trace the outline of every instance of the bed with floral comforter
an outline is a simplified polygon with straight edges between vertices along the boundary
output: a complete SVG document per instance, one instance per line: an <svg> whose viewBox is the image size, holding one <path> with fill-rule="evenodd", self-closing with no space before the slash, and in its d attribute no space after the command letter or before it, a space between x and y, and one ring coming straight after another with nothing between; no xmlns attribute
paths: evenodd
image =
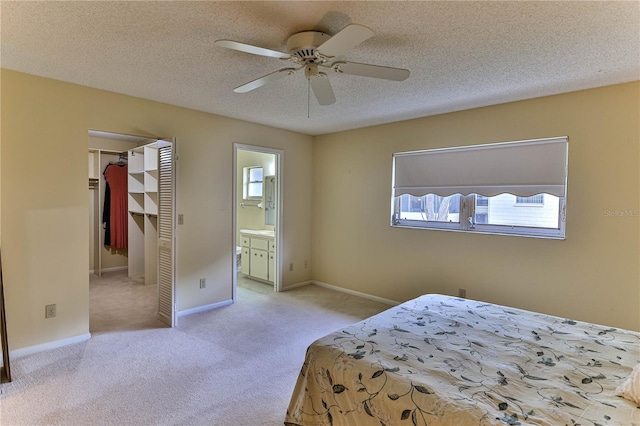
<svg viewBox="0 0 640 426"><path fill-rule="evenodd" d="M565 319L487 303L438 295L424 295L318 340L309 347L285 418L285 425L430 425L640 425L640 409L633 403L615 395L615 391L640 361L640 333Z"/></svg>

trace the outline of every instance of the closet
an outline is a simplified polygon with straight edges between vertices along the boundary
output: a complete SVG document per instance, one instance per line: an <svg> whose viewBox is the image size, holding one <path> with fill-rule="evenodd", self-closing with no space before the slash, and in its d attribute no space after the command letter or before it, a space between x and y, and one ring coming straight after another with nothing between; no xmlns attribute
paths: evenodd
<svg viewBox="0 0 640 426"><path fill-rule="evenodd" d="M105 229L103 223L106 181L103 172L110 164L126 163L127 156L126 145L124 150L90 148L88 154L89 188L90 224L89 271L101 277L103 271L111 271L127 269L127 249L114 249L109 246L105 246ZM100 145L96 141L93 145Z"/></svg>
<svg viewBox="0 0 640 426"><path fill-rule="evenodd" d="M176 325L175 306L175 161L175 141L168 141L93 131L89 131L89 177L91 221L90 240L90 267L96 275L100 276L103 270L128 269L128 278L150 285L158 285L158 315L160 320L170 326ZM105 268L105 259L111 260L113 250L104 249L103 210L105 194L104 187L106 183L103 174L105 167L110 163L123 161L127 162L126 181L126 202L127 248L119 253L123 258L118 261L124 261L123 266ZM96 138L116 140L121 148L123 140L130 144L123 151L96 148Z"/></svg>

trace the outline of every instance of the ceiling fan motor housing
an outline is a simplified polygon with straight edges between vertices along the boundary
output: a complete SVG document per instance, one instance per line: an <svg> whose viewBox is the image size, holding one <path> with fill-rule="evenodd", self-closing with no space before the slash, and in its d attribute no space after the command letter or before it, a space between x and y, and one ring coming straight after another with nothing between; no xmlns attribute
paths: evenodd
<svg viewBox="0 0 640 426"><path fill-rule="evenodd" d="M314 31L305 31L291 35L287 41L287 48L292 58L302 63L311 63L322 62L316 54L316 48L331 38L332 37L322 32Z"/></svg>

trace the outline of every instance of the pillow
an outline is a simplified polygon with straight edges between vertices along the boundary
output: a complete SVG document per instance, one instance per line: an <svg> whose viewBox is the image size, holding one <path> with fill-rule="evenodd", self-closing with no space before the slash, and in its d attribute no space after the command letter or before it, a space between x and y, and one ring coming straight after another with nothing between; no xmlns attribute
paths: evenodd
<svg viewBox="0 0 640 426"><path fill-rule="evenodd" d="M625 398L635 403L640 405L640 363L634 367L634 368L630 375L625 382L616 389L616 394Z"/></svg>

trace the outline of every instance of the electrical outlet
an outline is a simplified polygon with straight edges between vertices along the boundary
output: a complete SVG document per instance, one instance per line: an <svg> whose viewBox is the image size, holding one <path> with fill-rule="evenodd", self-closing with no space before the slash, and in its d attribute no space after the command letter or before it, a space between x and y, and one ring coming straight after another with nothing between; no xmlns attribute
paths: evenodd
<svg viewBox="0 0 640 426"><path fill-rule="evenodd" d="M293 271L294 264L292 263L290 263L289 266L289 271Z"/></svg>
<svg viewBox="0 0 640 426"><path fill-rule="evenodd" d="M45 319L47 319L52 318L56 316L56 304L45 305Z"/></svg>
<svg viewBox="0 0 640 426"><path fill-rule="evenodd" d="M466 289L464 289L460 288L458 292L458 297L462 298L466 298Z"/></svg>
<svg viewBox="0 0 640 426"><path fill-rule="evenodd" d="M202 289L206 288L206 278L201 278L199 281L200 289Z"/></svg>

